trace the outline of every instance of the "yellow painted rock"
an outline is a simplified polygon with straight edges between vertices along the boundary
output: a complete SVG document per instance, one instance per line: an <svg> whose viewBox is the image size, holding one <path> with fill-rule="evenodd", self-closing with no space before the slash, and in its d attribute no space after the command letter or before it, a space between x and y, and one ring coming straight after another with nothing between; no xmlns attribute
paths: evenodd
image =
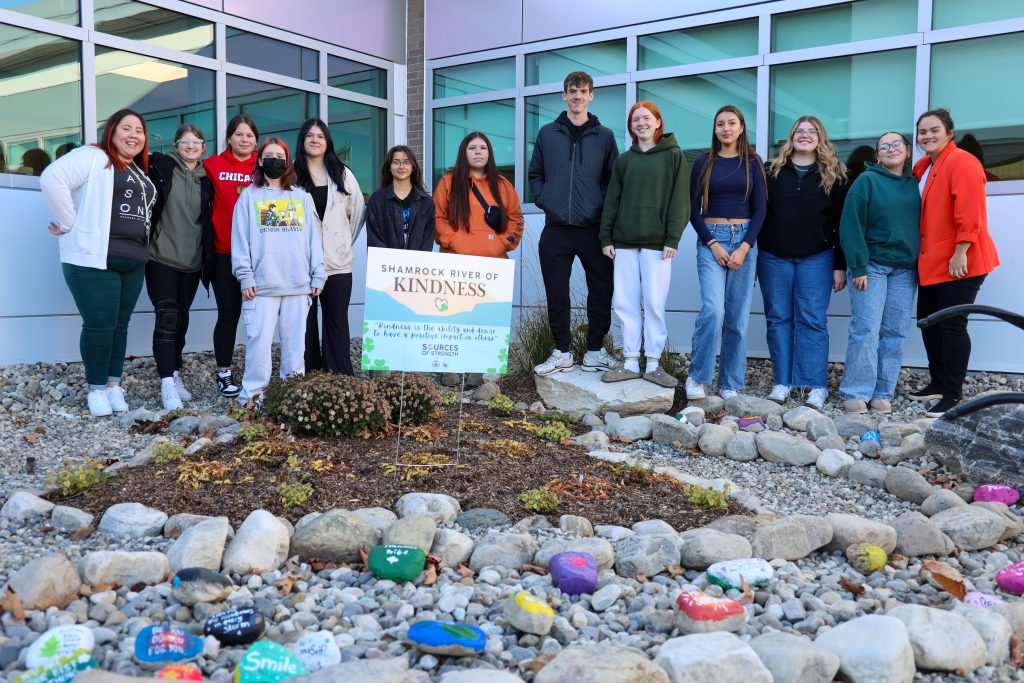
<svg viewBox="0 0 1024 683"><path fill-rule="evenodd" d="M550 631L553 623L554 613L551 607L544 601L525 591L519 591L504 602L503 615L510 625L519 630L524 632L542 636L547 635Z"/></svg>
<svg viewBox="0 0 1024 683"><path fill-rule="evenodd" d="M848 561L855 569L864 574L869 574L879 570L885 566L888 560L886 552L880 547L875 545L864 543L860 543L849 546L846 550L845 554Z"/></svg>

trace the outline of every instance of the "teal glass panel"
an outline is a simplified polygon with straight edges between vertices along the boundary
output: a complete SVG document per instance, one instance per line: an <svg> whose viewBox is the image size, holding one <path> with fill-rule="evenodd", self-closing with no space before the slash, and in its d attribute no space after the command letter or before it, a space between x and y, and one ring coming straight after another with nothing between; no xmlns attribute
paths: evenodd
<svg viewBox="0 0 1024 683"><path fill-rule="evenodd" d="M772 16L772 50L776 52L844 43L913 33L917 33L917 0L858 0L823 7Z"/></svg>
<svg viewBox="0 0 1024 683"><path fill-rule="evenodd" d="M651 100L662 113L666 132L673 132L690 162L710 148L715 114L722 105L731 104L739 108L744 115L748 139L753 145L756 140L756 109L757 75L756 69L744 69L717 73L657 80L638 83L638 100Z"/></svg>
<svg viewBox="0 0 1024 683"><path fill-rule="evenodd" d="M366 199L376 188L379 181L380 170L387 145L386 130L386 110L368 105L329 97L328 104L328 124L337 155L354 173Z"/></svg>
<svg viewBox="0 0 1024 683"><path fill-rule="evenodd" d="M593 77L621 73L626 71L626 46L625 39L587 45L563 48L526 55L526 86L546 83L563 82L565 77L572 71L584 71Z"/></svg>
<svg viewBox="0 0 1024 683"><path fill-rule="evenodd" d="M434 99L501 90L515 87L515 58L506 58L442 68L433 71L433 95Z"/></svg>
<svg viewBox="0 0 1024 683"><path fill-rule="evenodd" d="M214 25L204 20L131 0L94 0L95 27L97 31L158 46L208 57L214 57Z"/></svg>
<svg viewBox="0 0 1024 683"><path fill-rule="evenodd" d="M965 0L932 0L933 29L940 29L1015 18L1024 17L1024 3L1020 0L985 0L981 2L969 2Z"/></svg>
<svg viewBox="0 0 1024 683"><path fill-rule="evenodd" d="M0 172L30 175L39 175L50 162L72 146L82 144L82 117L80 44L75 41L0 24L0 156Z"/></svg>
<svg viewBox="0 0 1024 683"><path fill-rule="evenodd" d="M151 152L168 152L172 147L174 133L180 124L188 122L197 125L204 133L208 142L206 154L216 154L215 107L215 75L213 71L98 46L96 50L96 96L98 140L108 116L123 108L130 108L142 114L147 124Z"/></svg>
<svg viewBox="0 0 1024 683"><path fill-rule="evenodd" d="M32 16L52 20L71 25L78 25L80 17L80 5L79 0L0 0L0 8L26 14Z"/></svg>
<svg viewBox="0 0 1024 683"><path fill-rule="evenodd" d="M498 170L511 182L515 183L515 104L513 99L433 109L433 181L435 185L442 175L455 165L459 145L464 137L471 132L483 131L491 142Z"/></svg>
<svg viewBox="0 0 1024 683"><path fill-rule="evenodd" d="M387 70L342 58L328 55L328 85L350 91L382 98L387 98Z"/></svg>
<svg viewBox="0 0 1024 683"><path fill-rule="evenodd" d="M696 63L756 55L758 51L758 21L753 19L716 25L685 29L642 36L638 37L638 66L641 70L692 64Z"/></svg>
<svg viewBox="0 0 1024 683"><path fill-rule="evenodd" d="M905 49L775 66L771 68L770 87L770 129L769 140L773 156L785 141L795 120L804 115L813 115L821 120L840 158L856 171L867 160L873 160L873 147L878 136L890 130L909 134L914 122L915 49Z"/></svg>
<svg viewBox="0 0 1024 683"><path fill-rule="evenodd" d="M244 113L252 117L256 123L260 133L260 141L269 136L281 137L293 150L296 142L299 128L306 119L318 116L319 100L316 94L285 87L273 85L237 76L227 75L227 96L226 119L230 120L235 114ZM219 152L220 148L211 151Z"/></svg>
<svg viewBox="0 0 1024 683"><path fill-rule="evenodd" d="M603 125L611 129L615 135L617 145L620 152L624 151L630 141L627 135L625 119L627 111L626 104L626 89L624 85L595 88L595 96L589 107L589 112L597 117ZM567 107L559 92L525 98L525 128L526 150L523 168L528 168L532 156L536 138L540 128L558 117ZM529 182L525 182L523 202L533 202L533 197Z"/></svg>
<svg viewBox="0 0 1024 683"><path fill-rule="evenodd" d="M307 81L319 81L319 55L318 51L240 30L229 26L225 28L227 58L230 62Z"/></svg>
<svg viewBox="0 0 1024 683"><path fill-rule="evenodd" d="M1024 32L934 45L932 51L929 106L948 108L954 120L957 143L980 158L991 180L1024 179L1024 88L1007 86L1007 74L1024 74Z"/></svg>

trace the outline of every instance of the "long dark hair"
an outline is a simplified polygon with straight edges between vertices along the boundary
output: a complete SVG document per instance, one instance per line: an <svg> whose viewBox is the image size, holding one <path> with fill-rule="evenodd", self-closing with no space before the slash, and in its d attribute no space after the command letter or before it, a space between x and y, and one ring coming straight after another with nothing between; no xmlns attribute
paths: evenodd
<svg viewBox="0 0 1024 683"><path fill-rule="evenodd" d="M380 187L386 187L395 181L391 172L391 164L394 158L397 153L404 153L408 159L412 162L412 173L410 177L411 184L421 192L426 193L422 177L422 170L414 153L408 146L402 145L396 145L389 149L387 153L381 169L380 183Z"/></svg>
<svg viewBox="0 0 1024 683"><path fill-rule="evenodd" d="M270 144L275 144L281 147L285 154L286 170L279 180L281 190L289 190L297 183L292 155L286 142L280 137L271 136L264 139L259 145L254 153L255 159L255 165L252 175L252 184L258 187L268 186L268 183L260 163L264 151Z"/></svg>
<svg viewBox="0 0 1024 683"><path fill-rule="evenodd" d="M249 127L258 142L259 136L259 131L253 118L246 114L240 113L231 118L227 124L225 140L225 145L230 149L230 139L239 126L243 123Z"/></svg>
<svg viewBox="0 0 1024 683"><path fill-rule="evenodd" d="M453 225L470 232L470 205L473 179L471 175L467 157L468 144L473 140L478 138L484 141L488 149L488 158L484 171L490 192L497 203L501 218L499 229L494 231L500 234L504 233L508 226L508 217L500 191L501 181L509 182L498 171L494 160L493 147L488 137L483 132L475 131L465 136L460 144L455 165L450 172L449 217Z"/></svg>
<svg viewBox="0 0 1024 683"><path fill-rule="evenodd" d="M743 129L737 139L737 146L740 156L741 165L746 171L746 186L744 199L748 199L750 194L750 173L751 159L759 165L763 162L750 144L747 135L747 128L744 117L739 108L733 105L725 105L718 110L713 119L713 126L711 147L706 164L702 170L699 180L698 188L702 195L702 214L708 205L710 180L714 163L723 146L715 132L714 127L718 117L724 113L732 113L737 116ZM767 195L766 180L763 173L760 173L762 181L765 185L765 192Z"/></svg>
<svg viewBox="0 0 1024 683"><path fill-rule="evenodd" d="M139 153L134 157L133 162L148 176L149 147L148 132L145 120L142 115L135 111L127 108L116 111L106 122L101 140L95 145L107 154L109 161L108 166L113 166L117 172L124 172L128 166L121 158L114 147L112 139L117 128L123 119L129 116L134 116L141 122L145 137L144 143Z"/></svg>
<svg viewBox="0 0 1024 683"><path fill-rule="evenodd" d="M297 178L297 185L308 192L312 191L314 184L309 172L304 143L306 136L313 127L319 128L325 137L326 148L324 156L324 163L329 177L341 193L346 195L350 194L345 187L345 179L346 167L336 154L332 137L326 124L318 118L310 118L302 124L298 133L295 150L294 167Z"/></svg>

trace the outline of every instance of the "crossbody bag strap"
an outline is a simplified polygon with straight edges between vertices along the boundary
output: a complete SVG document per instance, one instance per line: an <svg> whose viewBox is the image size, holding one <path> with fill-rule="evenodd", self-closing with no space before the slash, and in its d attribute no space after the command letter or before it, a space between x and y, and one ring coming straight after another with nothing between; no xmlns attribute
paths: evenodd
<svg viewBox="0 0 1024 683"><path fill-rule="evenodd" d="M486 216L493 207L489 205L480 191L474 183L471 189L476 197L483 208Z"/></svg>

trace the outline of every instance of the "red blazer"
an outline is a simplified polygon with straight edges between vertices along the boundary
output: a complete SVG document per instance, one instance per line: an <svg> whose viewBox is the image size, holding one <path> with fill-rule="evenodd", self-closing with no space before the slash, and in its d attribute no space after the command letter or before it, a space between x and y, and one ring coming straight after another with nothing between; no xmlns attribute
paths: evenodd
<svg viewBox="0 0 1024 683"><path fill-rule="evenodd" d="M989 233L987 223L985 186L986 176L981 163L970 153L960 149L951 141L943 150L933 165L930 157L925 156L914 165L913 174L919 181L927 168L931 167L922 196L921 235L918 265L920 285L924 286L953 281L948 271L949 260L953 255L956 244L960 242L973 243L967 252L968 268L967 278L990 273L999 263L998 254Z"/></svg>

